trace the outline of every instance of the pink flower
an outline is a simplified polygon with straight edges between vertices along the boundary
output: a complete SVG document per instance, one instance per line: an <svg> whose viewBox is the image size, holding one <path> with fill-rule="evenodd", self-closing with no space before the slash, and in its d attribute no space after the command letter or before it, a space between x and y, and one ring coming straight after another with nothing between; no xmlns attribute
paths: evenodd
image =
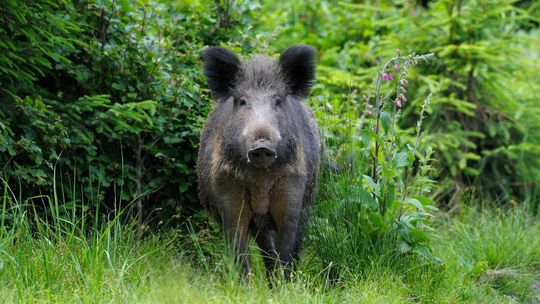
<svg viewBox="0 0 540 304"><path fill-rule="evenodd" d="M396 104L400 109L402 106L400 99L398 99L400 98L396 99Z"/></svg>
<svg viewBox="0 0 540 304"><path fill-rule="evenodd" d="M401 53L399 47L396 51L398 57L402 56L401 55Z"/></svg>
<svg viewBox="0 0 540 304"><path fill-rule="evenodd" d="M397 71L399 71L399 65L396 63L394 66L394 70Z"/></svg>
<svg viewBox="0 0 540 304"><path fill-rule="evenodd" d="M402 79L400 82L401 85L404 86L405 86L408 81L406 79Z"/></svg>
<svg viewBox="0 0 540 304"><path fill-rule="evenodd" d="M405 87L404 86L400 86L402 87L400 88L403 93L406 93L407 91Z"/></svg>
<svg viewBox="0 0 540 304"><path fill-rule="evenodd" d="M407 100L406 96L402 94L401 96L401 100L404 102L408 101Z"/></svg>
<svg viewBox="0 0 540 304"><path fill-rule="evenodd" d="M392 81L393 79L393 75L390 73L383 72L382 75L382 79L385 80Z"/></svg>

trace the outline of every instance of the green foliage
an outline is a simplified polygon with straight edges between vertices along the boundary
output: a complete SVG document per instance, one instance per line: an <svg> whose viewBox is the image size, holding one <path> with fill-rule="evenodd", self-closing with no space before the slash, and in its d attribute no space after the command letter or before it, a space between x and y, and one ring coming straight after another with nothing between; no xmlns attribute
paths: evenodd
<svg viewBox="0 0 540 304"><path fill-rule="evenodd" d="M313 248L314 254L324 267L332 265L337 273L366 273L374 262L390 268L396 266L400 272L403 265L395 261L407 257L412 264L423 264L414 257L420 256L435 264L441 261L432 254L431 243L435 235L432 226L433 212L437 210L429 196L435 182L429 178L433 170L431 163L432 149L418 150L421 140L421 130L424 114L428 111L431 95L426 98L416 129L416 142L407 148L401 150L399 143L400 138L408 133L395 129L401 114L401 107L409 106L403 97L408 87L406 77L413 66L432 58L434 54L401 56L398 50L398 55L384 64L376 75L374 93L366 98L367 103L374 113L360 126L353 125L353 130L346 130L351 136L349 140L349 156L340 162L348 164L346 168L336 168L337 172L324 173L321 188L321 205L317 207L315 217L310 226L310 242ZM392 74L396 74L395 80Z"/></svg>
<svg viewBox="0 0 540 304"><path fill-rule="evenodd" d="M64 199L60 194L70 189L58 188L50 195L16 197L4 186L0 203L0 272L0 297L7 302L107 302L111 303L168 302L273 302L316 303L325 302L406 303L410 302L447 303L477 303L479 298L489 303L538 302L538 273L540 220L521 209L512 211L485 210L482 214L469 210L440 223L440 237L435 240L434 252L448 262L445 267L433 268L417 262L415 256L398 254L392 250L383 250L380 256L373 256L360 275L351 271L341 272L340 282L334 280L336 263L322 269L309 251L291 281L279 281L270 287L264 275L264 266L253 243L250 250L256 257L256 275L249 280L241 280L235 270L223 255L225 244L217 234L203 230L187 234L176 230L141 237L133 222L124 223L119 212L114 215L101 215L96 211L101 202L97 200L80 202L89 208L68 208L74 202ZM32 202L45 201L50 205L48 217L34 216L36 205ZM341 247L333 252L338 258L346 247ZM99 221L95 221L94 215L104 217ZM186 237L192 239L191 243L185 242ZM315 242L325 242L317 238Z"/></svg>
<svg viewBox="0 0 540 304"><path fill-rule="evenodd" d="M540 92L538 34L538 4L505 0L487 2L440 0L426 3L385 1L374 4L349 1L299 0L287 3L271 1L184 1L172 3L158 0L132 1L8 1L3 2L0 24L0 170L3 177L18 184L22 192L37 194L51 186L54 167L62 183L74 185L79 180L77 195L97 195L106 199L103 207L108 208L116 201L135 201L149 214L153 209L176 213L178 206L189 206L196 200L194 170L199 130L212 103L201 74L199 54L206 45L221 45L242 53L274 53L296 43L310 43L319 49L318 79L311 100L324 133L327 154L331 161L356 159L366 134L358 132L377 110L369 107L368 97L373 95L372 75L379 70L378 63L399 47L404 52L437 53L437 60L410 73L411 87L406 95L411 105L404 108L396 128L396 142L405 154L415 141L414 131L425 96L433 94L420 151L432 146L436 178L442 182L432 196L452 203L471 190L478 196L498 202L515 202L520 196L537 205L540 145L538 96ZM382 113L381 124L388 126L389 114ZM91 183L100 183L99 193L93 193Z"/></svg>
<svg viewBox="0 0 540 304"><path fill-rule="evenodd" d="M174 4L164 1L85 1L81 2L31 1L8 1L4 7L0 30L0 109L0 162L1 176L19 185L19 190L30 195L48 191L54 181L51 177L56 169L57 180L70 188L77 187L73 200L92 195L103 198L103 207L107 209L119 202L137 201L140 216L145 218L155 210L167 210L167 215L173 214L196 201L194 168L200 128L211 105L201 72L199 54L204 46L225 43L232 47L239 46L246 50L252 46L240 30L250 15L250 4L232 6L227 2L182 2ZM99 191L95 192L95 183L99 184Z"/></svg>
<svg viewBox="0 0 540 304"><path fill-rule="evenodd" d="M540 141L538 134L540 115L538 97L540 93L540 74L536 71L539 63L537 29L540 6L536 3L508 1L430 1L423 5L413 2L378 2L374 4L349 1L332 2L323 0L309 1L300 0L286 5L275 2L266 2L258 29L270 33L275 37L273 44L277 49L292 43L306 42L315 45L319 51L318 86L312 99L320 108L317 117L325 129L331 156L347 154L349 150L350 125L361 125L369 109L365 108L365 96L370 95L372 76L380 58L389 56L389 52L399 47L403 52L436 53L438 58L430 64L422 66L409 77L415 82L407 96L413 107L405 108L398 130L414 129L424 98L429 92L433 93L430 115L425 121L425 145L433 147L438 169L437 176L441 181L437 196L451 203L458 202L461 194L471 191L487 199L506 202L518 197L527 198L537 194ZM414 143L414 137L403 136L402 145ZM324 117L323 112L333 113Z"/></svg>
<svg viewBox="0 0 540 304"><path fill-rule="evenodd" d="M0 216L0 279L4 282L0 290L3 299L10 302L27 301L32 297L41 298L45 301L62 302L62 296L85 301L96 301L96 295L100 294L98 302L105 301L120 301L126 298L125 292L138 291L133 286L142 287L149 284L150 270L143 274L137 270L143 267L159 269L164 257L159 254L169 245L157 237L150 237L144 243L140 243L140 230L135 229L134 222L123 222L121 218L123 209L112 215L100 215L98 211L100 202L96 200L76 202L65 200L59 194L69 190L55 186L53 194L30 197L15 197L4 180L0 180L3 185ZM46 217L39 209L42 202L47 205Z"/></svg>
<svg viewBox="0 0 540 304"><path fill-rule="evenodd" d="M440 243L449 242L448 246L453 249L446 253L444 258L448 261L449 267L456 265L462 269L463 280L475 284L486 284L502 293L516 298L525 303L536 303L540 298L540 291L537 285L540 278L537 271L540 261L540 240L537 236L540 232L540 223L536 217L532 216L529 208L519 207L508 210L485 208L480 212L465 206L458 216L450 219L446 235Z"/></svg>
<svg viewBox="0 0 540 304"><path fill-rule="evenodd" d="M537 181L529 179L530 168L538 157L540 140L532 130L538 128L540 110L537 95L540 90L537 80L531 79L535 73L531 60L526 57L521 39L528 39L519 29L533 21L534 10L525 10L515 7L511 1L485 3L479 2L443 2L432 4L421 16L425 23L422 27L411 27L408 45L437 52L440 60L429 69L429 77L419 77L423 83L418 89L422 91L431 90L437 97L433 101L433 114L426 122L426 142L433 144L441 161L441 168L458 183L471 184L487 197L505 194L504 199L508 199L527 183L529 187L538 187ZM388 42L397 41L395 35L389 35Z"/></svg>
<svg viewBox="0 0 540 304"><path fill-rule="evenodd" d="M64 2L52 1L20 1L8 0L2 2L2 20L0 20L0 65L0 80L2 96L24 95L38 92L39 88L35 86L35 81L44 76L53 69L54 65L69 62L67 57L69 53L82 46L82 41L77 38L82 29L75 21L69 18L69 13L73 8Z"/></svg>
<svg viewBox="0 0 540 304"><path fill-rule="evenodd" d="M2 175L16 179L25 184L38 187L50 182L50 167L56 160L60 151L68 145L67 130L60 120L55 110L50 107L41 96L42 92L39 79L45 78L47 74L53 70L55 65L68 62L66 56L76 48L82 46L82 41L76 38L81 30L79 26L67 17L70 9L65 4L54 1L5 1L2 5L2 18L0 22L0 167Z"/></svg>
<svg viewBox="0 0 540 304"><path fill-rule="evenodd" d="M540 172L540 72L539 4L533 1L383 1L376 2L308 0L274 1L191 0L175 2L156 0L51 1L4 0L1 5L0 35L0 275L0 297L6 301L103 302L246 302L461 302L538 302L539 218L520 211L484 210L482 214L464 209L463 204L451 207L463 213L433 218L435 201L461 202L469 196L496 203L521 204L520 195L538 207ZM212 104L200 66L199 52L207 45L220 45L242 53L275 53L297 43L310 43L319 50L317 82L310 101L323 132L326 151L317 206L311 222L306 251L293 280L268 288L261 260L254 247L256 276L249 282L240 281L231 254L223 258L226 247L217 226L208 225L206 216L196 213L192 220L197 229L141 238L134 222L121 216L138 206L139 219L175 219L196 201L194 167L199 130ZM390 71L395 61L410 81L405 92L394 82L383 82L381 73ZM397 47L406 53L437 53L434 59L409 71L419 56L395 57L384 68L382 58L392 57ZM394 106L402 93L408 100L400 110Z"/></svg>

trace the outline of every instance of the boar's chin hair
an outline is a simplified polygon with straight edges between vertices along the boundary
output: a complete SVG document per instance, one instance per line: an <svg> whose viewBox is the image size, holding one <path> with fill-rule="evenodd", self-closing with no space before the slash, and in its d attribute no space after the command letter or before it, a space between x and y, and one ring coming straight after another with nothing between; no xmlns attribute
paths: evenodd
<svg viewBox="0 0 540 304"><path fill-rule="evenodd" d="M235 80L239 71L241 63L237 56L233 53L225 49L218 47L209 47L202 52L202 59L204 63L204 72L208 80L208 84L215 98L220 99L229 96L234 85Z"/></svg>

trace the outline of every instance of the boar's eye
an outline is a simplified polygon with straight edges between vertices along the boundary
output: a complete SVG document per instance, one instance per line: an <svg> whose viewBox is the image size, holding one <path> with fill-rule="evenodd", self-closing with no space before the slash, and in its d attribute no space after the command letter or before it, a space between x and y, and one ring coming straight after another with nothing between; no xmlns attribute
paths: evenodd
<svg viewBox="0 0 540 304"><path fill-rule="evenodd" d="M281 107L283 103L283 100L279 97L278 96L275 100L275 105L276 109L277 107Z"/></svg>
<svg viewBox="0 0 540 304"><path fill-rule="evenodd" d="M241 107L247 106L247 102L246 99L242 97L242 98L239 99L238 103L240 107Z"/></svg>

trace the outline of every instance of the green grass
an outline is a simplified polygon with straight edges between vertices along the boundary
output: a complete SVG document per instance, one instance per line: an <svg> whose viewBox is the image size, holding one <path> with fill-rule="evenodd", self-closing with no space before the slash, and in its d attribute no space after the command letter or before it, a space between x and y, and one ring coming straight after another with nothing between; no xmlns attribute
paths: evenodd
<svg viewBox="0 0 540 304"><path fill-rule="evenodd" d="M506 210L486 209L481 212L471 209L462 209L459 214L452 215L441 213L437 222L438 237L433 242L434 254L443 260L442 265L434 265L415 255L401 255L393 251L383 239L376 250L365 249L356 252L343 248L326 248L336 253L335 263L320 258L322 247L337 244L319 231L312 231L318 238L310 238L302 263L291 282L278 281L271 288L266 280L260 257L252 250L256 262L255 276L250 279L241 279L219 233L213 229L198 229L171 231L140 237L133 225L121 223L118 216L106 221L93 221L90 213L85 216L50 204L55 216L35 218L32 208L16 207L5 190L2 204L0 240L0 302L68 302L101 303L105 302L176 303L261 303L416 303L534 303L540 300L538 287L540 279L540 219L521 208ZM361 263L361 267L351 267L346 263ZM347 253L353 255L343 263ZM345 237L342 243L350 241Z"/></svg>

